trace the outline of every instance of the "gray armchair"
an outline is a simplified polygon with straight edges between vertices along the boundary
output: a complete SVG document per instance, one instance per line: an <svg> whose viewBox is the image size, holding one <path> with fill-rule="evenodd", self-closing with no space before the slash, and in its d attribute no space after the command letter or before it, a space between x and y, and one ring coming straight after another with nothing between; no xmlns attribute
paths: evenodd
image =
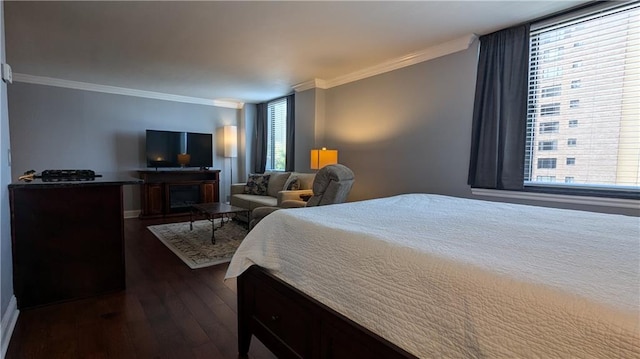
<svg viewBox="0 0 640 359"><path fill-rule="evenodd" d="M319 170L315 177L313 184L313 194L306 202L301 200L291 200L283 201L279 207L258 207L252 211L250 227L251 229L263 218L276 210L283 208L289 208L317 206L342 203L346 201L354 182L354 173L347 167L340 164L334 164L326 166Z"/></svg>

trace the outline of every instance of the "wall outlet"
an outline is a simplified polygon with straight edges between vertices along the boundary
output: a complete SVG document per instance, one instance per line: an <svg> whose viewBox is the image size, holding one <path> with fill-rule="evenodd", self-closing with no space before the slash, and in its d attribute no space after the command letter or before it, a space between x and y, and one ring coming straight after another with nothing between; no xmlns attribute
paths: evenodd
<svg viewBox="0 0 640 359"><path fill-rule="evenodd" d="M12 84L12 70L9 64L3 63L1 64L2 80L5 82L10 84L11 82Z"/></svg>

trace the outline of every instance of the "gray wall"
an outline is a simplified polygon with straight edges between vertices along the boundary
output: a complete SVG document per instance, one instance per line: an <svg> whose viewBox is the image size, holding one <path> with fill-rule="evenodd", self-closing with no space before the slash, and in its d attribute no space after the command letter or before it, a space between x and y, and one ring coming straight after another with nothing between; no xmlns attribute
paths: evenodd
<svg viewBox="0 0 640 359"><path fill-rule="evenodd" d="M427 192L466 197L470 195L470 190L466 183L469 155L477 53L477 46L474 42L470 49L327 90L324 138L327 146L339 149L339 162L352 168L356 176L356 182L352 191L351 200L358 200L410 192Z"/></svg>
<svg viewBox="0 0 640 359"><path fill-rule="evenodd" d="M241 120L238 129L239 140L238 159L238 168L237 175L234 171L234 178L232 183L246 182L248 174L253 172L253 164L251 160L254 149L254 142L253 138L255 134L255 125L257 113L257 106L254 104L245 104L241 112Z"/></svg>
<svg viewBox="0 0 640 359"><path fill-rule="evenodd" d="M11 179L10 175L11 171L9 160L10 139L8 110L7 101L7 85L2 81L0 81L0 320L4 323L4 316L10 301L13 295L12 274L12 262L11 247L9 202L7 185L10 183ZM4 63L6 61L5 50L4 22L4 12L3 10L4 2L0 2L0 62ZM0 338L4 338L4 333L0 329Z"/></svg>
<svg viewBox="0 0 640 359"><path fill-rule="evenodd" d="M326 90L315 89L296 93L295 98L295 159L294 170L300 172L311 172L310 165L310 150L315 147L315 137L317 132L316 125L317 117L316 108L324 108L324 103L318 103L317 99L318 93Z"/></svg>
<svg viewBox="0 0 640 359"><path fill-rule="evenodd" d="M635 215L639 215L638 209L630 209L562 203L473 196L467 182L477 63L478 45L477 40L466 50L404 68L326 90L323 116L315 119L316 141L316 145L339 149L339 162L352 168L357 178L349 200L359 200L412 192L434 193L454 196L556 207ZM310 90L304 92L302 96L313 96ZM316 113L318 109L307 109Z"/></svg>
<svg viewBox="0 0 640 359"><path fill-rule="evenodd" d="M13 164L11 173L14 179L30 168L39 172L46 169L91 169L99 173L116 172L137 175L136 170L145 169L145 130L150 129L214 133L214 169L221 169L221 199L225 198L229 185L229 160L223 157L221 142L222 135L221 128L225 125L238 125L240 110L95 92L32 84L14 83L9 88L8 98ZM124 194L125 210L140 210L138 186L125 186ZM235 157L233 167L239 168Z"/></svg>

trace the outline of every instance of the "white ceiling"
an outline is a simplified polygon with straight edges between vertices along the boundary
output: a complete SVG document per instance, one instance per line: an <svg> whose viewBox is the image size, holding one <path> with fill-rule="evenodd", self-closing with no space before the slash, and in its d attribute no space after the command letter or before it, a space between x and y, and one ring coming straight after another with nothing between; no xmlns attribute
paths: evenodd
<svg viewBox="0 0 640 359"><path fill-rule="evenodd" d="M232 2L211 1L201 2L134 1L124 2L69 1L57 2L4 1L7 61L15 73L199 98L257 103L290 93L295 85L315 79L331 80L402 57L469 34L481 35L586 2L580 1L472 1L368 2L301 1L297 2L240 1Z"/></svg>

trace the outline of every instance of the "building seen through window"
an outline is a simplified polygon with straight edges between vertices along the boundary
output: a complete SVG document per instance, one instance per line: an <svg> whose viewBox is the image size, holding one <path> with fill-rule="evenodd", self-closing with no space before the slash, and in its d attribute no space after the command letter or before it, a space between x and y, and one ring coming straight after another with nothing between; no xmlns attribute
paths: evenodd
<svg viewBox="0 0 640 359"><path fill-rule="evenodd" d="M267 104L267 143L266 166L266 170L275 170L284 171L286 166L287 124L287 97L272 101Z"/></svg>
<svg viewBox="0 0 640 359"><path fill-rule="evenodd" d="M525 186L539 182L611 189L640 190L640 41L640 5L636 2L599 13L552 24L547 23L541 28L532 27L530 42L529 90L527 124L527 144L525 159Z"/></svg>

